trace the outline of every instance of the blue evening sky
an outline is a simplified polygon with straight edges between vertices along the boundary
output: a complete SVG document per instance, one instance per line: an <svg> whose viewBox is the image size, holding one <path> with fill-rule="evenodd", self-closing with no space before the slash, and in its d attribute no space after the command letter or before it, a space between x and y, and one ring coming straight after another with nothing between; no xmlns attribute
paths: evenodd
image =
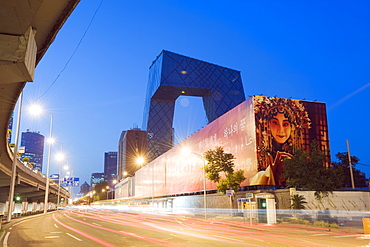
<svg viewBox="0 0 370 247"><path fill-rule="evenodd" d="M131 129L136 125L141 128L149 68L152 62L163 49L240 71L246 95L262 94L268 96L288 97L325 102L327 107L331 153L346 152L346 139L350 141L351 154L359 158L361 164L356 167L370 176L370 129L366 126L370 121L369 104L370 92L370 1L254 1L188 0L184 1L168 0L143 0L133 1L111 0L82 0L63 27L37 67L34 81L25 87L23 104L24 108L36 101L43 104L46 110L54 116L53 135L63 146L74 176L80 177L81 183L89 180L92 172L103 172L104 152L117 151L121 131ZM200 98L180 97L176 104L174 125L178 141L190 135L205 125L205 115ZM38 131L48 137L49 119L47 115L36 120L23 111L21 130ZM51 173L57 173L59 164L52 158ZM53 151L62 146L57 143Z"/></svg>

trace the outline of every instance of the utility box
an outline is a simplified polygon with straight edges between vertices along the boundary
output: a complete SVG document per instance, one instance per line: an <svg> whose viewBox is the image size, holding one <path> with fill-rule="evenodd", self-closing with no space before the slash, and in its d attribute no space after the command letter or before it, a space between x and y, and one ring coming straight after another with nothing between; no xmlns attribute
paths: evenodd
<svg viewBox="0 0 370 247"><path fill-rule="evenodd" d="M258 223L276 224L276 206L275 197L273 194L267 193L261 193L256 195L257 213L257 217Z"/></svg>
<svg viewBox="0 0 370 247"><path fill-rule="evenodd" d="M362 220L363 222L364 234L370 234L370 218L363 218Z"/></svg>

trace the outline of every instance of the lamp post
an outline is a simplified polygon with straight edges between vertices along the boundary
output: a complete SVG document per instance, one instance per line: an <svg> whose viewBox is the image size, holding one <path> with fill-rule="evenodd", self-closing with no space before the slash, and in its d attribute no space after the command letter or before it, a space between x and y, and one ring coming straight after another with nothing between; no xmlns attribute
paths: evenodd
<svg viewBox="0 0 370 247"><path fill-rule="evenodd" d="M113 188L112 193L113 191L112 195L112 199L115 199L116 198L115 193L115 187L117 183L117 181L115 178L113 181Z"/></svg>
<svg viewBox="0 0 370 247"><path fill-rule="evenodd" d="M63 204L65 203L64 199L66 199L66 197L63 199L62 197L61 199L60 192L62 186L63 188L61 180L63 179L63 182L65 177L63 176L62 175L62 171L64 168L64 170L68 170L68 165L65 165L61 170L61 164L59 167L59 181L58 196L58 201L57 203L58 205ZM62 201L64 202L61 202Z"/></svg>
<svg viewBox="0 0 370 247"><path fill-rule="evenodd" d="M19 143L18 144L19 138L20 123L21 113L23 94L23 92L22 91L19 97L19 102L17 116L17 121L15 139L15 144L13 156L12 173L10 186L9 193L8 213L7 218L7 222L11 222L12 210L12 204L14 197L15 184L16 172L16 164L18 159L17 157L18 153L18 149Z"/></svg>
<svg viewBox="0 0 370 247"><path fill-rule="evenodd" d="M48 205L49 187L50 180L49 175L50 166L51 150L51 143L49 143L48 150L47 170L46 173L46 188L45 193L44 208L44 212L42 213L46 214L47 213ZM50 119L50 130L49 135L51 139L52 137L52 133L53 119L53 115L50 115L49 113Z"/></svg>
<svg viewBox="0 0 370 247"><path fill-rule="evenodd" d="M49 141L48 150L47 168L46 173L46 185L45 194L44 205L44 209L43 213L46 214L47 212L48 206L49 186L50 182L49 173L50 168L51 148L51 144ZM39 107L41 106L33 105L30 109L33 114L38 115L42 113L49 115L50 119L49 139L52 140L53 119L53 115L46 112L42 110L43 109Z"/></svg>
<svg viewBox="0 0 370 247"><path fill-rule="evenodd" d="M350 153L350 148L348 139L346 139L347 148L348 152L348 159L350 168L350 172L351 180L352 189L355 189L354 177L353 174L352 165Z"/></svg>
<svg viewBox="0 0 370 247"><path fill-rule="evenodd" d="M106 189L102 189L103 194L106 190L107 194L106 198L108 201L108 194L109 186L107 186Z"/></svg>
<svg viewBox="0 0 370 247"><path fill-rule="evenodd" d="M57 209L58 211L58 207L60 203L60 194L61 178L61 169L62 162L64 159L64 155L63 153L59 153L58 155L57 153L57 158L61 163L59 166L58 183L58 194L57 205ZM63 149L63 145L64 144L60 143L62 146L62 151Z"/></svg>
<svg viewBox="0 0 370 247"><path fill-rule="evenodd" d="M207 219L207 201L206 184L206 178L205 167L207 163L207 162L202 155L193 152L192 153L190 149L185 147L186 148L183 148L181 152L185 155L191 153L202 160L204 163L203 170L202 168L203 174L203 182L204 190L203 203L205 215L205 219Z"/></svg>

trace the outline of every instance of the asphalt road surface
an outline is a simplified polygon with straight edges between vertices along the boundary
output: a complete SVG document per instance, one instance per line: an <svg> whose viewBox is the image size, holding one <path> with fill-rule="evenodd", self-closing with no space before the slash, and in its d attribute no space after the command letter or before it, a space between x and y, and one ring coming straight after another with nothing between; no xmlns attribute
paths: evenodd
<svg viewBox="0 0 370 247"><path fill-rule="evenodd" d="M81 209L61 210L50 213L15 219L10 223L2 226L5 230L1 242L4 247L13 246L51 246L55 247L62 246L152 246L228 246L343 246L370 246L370 237L357 231L319 228L307 226L282 224L269 225L263 224L252 224L244 222L210 219L205 220L190 216L127 213L118 211L87 209Z"/></svg>

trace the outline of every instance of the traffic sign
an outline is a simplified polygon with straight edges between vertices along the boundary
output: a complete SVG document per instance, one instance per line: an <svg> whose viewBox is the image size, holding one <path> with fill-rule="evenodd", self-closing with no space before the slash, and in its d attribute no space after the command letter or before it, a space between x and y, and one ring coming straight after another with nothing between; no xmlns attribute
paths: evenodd
<svg viewBox="0 0 370 247"><path fill-rule="evenodd" d="M226 195L228 196L232 196L234 193L234 191L232 190L226 190Z"/></svg>
<svg viewBox="0 0 370 247"><path fill-rule="evenodd" d="M61 186L64 187L72 186L73 187L78 187L79 185L79 178L75 177L70 177L68 178L64 178L61 182Z"/></svg>
<svg viewBox="0 0 370 247"><path fill-rule="evenodd" d="M246 193L246 198L253 198L253 193Z"/></svg>

